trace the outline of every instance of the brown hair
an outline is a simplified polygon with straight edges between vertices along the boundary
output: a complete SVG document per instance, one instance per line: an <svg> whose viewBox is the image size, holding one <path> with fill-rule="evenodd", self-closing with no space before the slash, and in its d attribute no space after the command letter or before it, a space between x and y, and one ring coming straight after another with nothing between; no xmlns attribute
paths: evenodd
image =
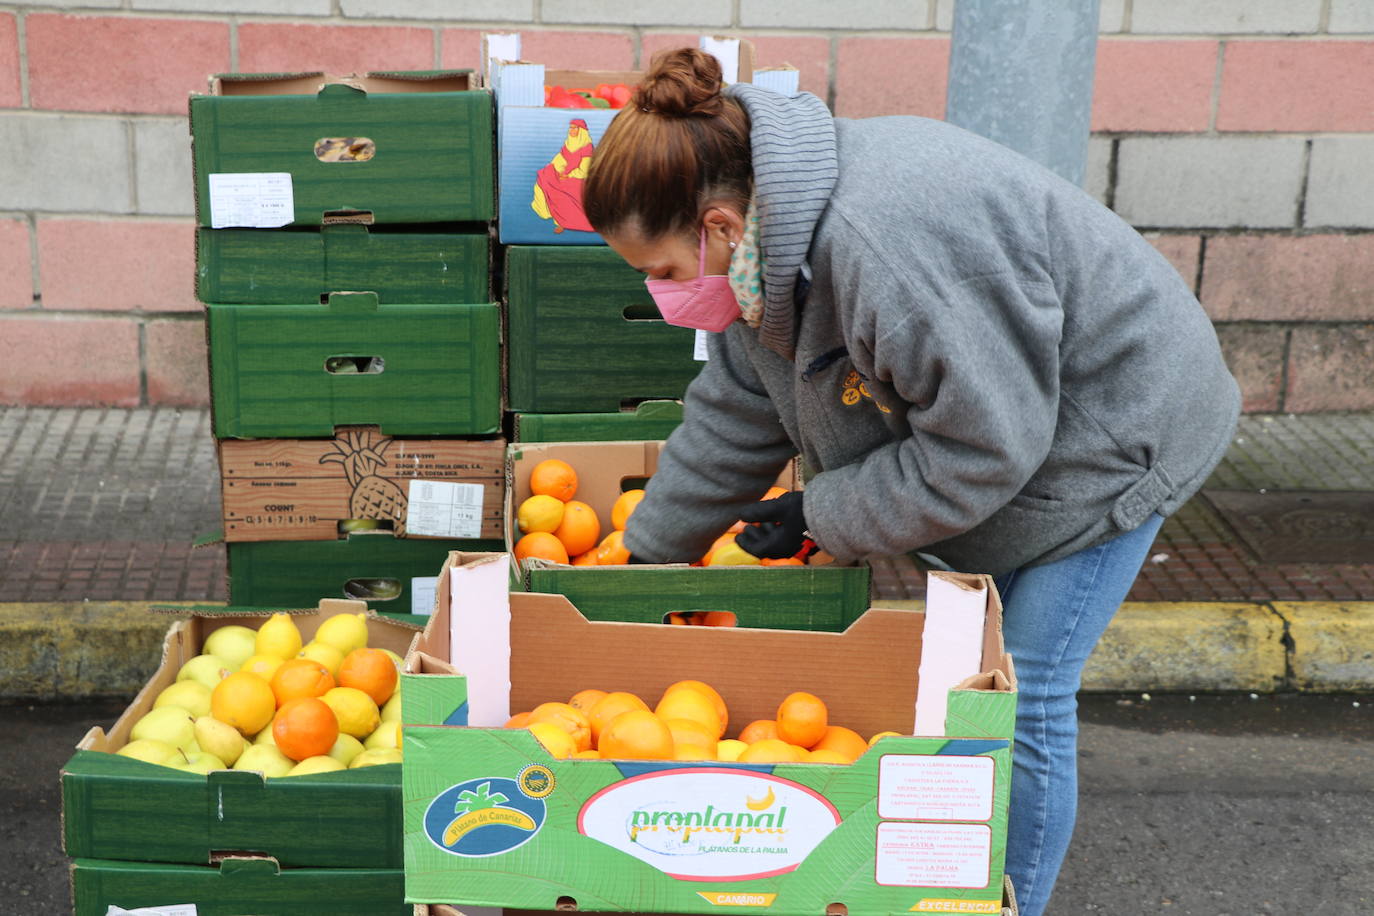
<svg viewBox="0 0 1374 916"><path fill-rule="evenodd" d="M590 223L600 232L613 234L630 224L649 240L671 233L692 233L701 214L713 200L731 203L743 214L750 198L752 178L748 116L739 102L722 94L722 70L715 57L697 48L684 48L660 52L625 108L613 119L595 151L583 192L583 206Z"/></svg>

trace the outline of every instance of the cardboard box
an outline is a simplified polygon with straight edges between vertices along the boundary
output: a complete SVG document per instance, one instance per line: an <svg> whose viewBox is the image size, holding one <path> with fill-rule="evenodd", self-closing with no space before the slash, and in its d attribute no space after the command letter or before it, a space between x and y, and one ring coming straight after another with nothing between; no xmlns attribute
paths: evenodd
<svg viewBox="0 0 1374 916"><path fill-rule="evenodd" d="M629 403L655 398L679 399L703 364L694 358L696 331L664 323L640 275L609 248L585 247L515 246L506 251L507 353L508 398L511 411L538 413L616 412Z"/></svg>
<svg viewBox="0 0 1374 916"><path fill-rule="evenodd" d="M651 400L643 402L629 409L608 413L547 414L518 413L513 416L513 440L518 442L649 441L666 439L682 421L683 407L680 401Z"/></svg>
<svg viewBox="0 0 1374 916"><path fill-rule="evenodd" d="M489 232L434 231L430 232L347 224L289 230L198 228L196 289L199 300L212 303L300 305L326 301L327 294L340 291L375 291L381 303L483 303L492 301L492 246Z"/></svg>
<svg viewBox="0 0 1374 916"><path fill-rule="evenodd" d="M228 568L228 598L232 605L260 607L298 607L311 604L320 597L361 598L372 609L393 619L424 624L416 615L429 615L433 609L435 580L452 550L500 550L501 542L419 538L400 538L384 533L353 533L343 540L320 541L240 542L226 544Z"/></svg>
<svg viewBox="0 0 1374 916"><path fill-rule="evenodd" d="M219 75L211 79L211 95L192 95L190 111L198 224L215 228L276 228L287 225L320 225L335 219L382 224L489 221L494 217L493 118L491 93L476 90L476 81L468 71L420 71L340 77L320 73Z"/></svg>
<svg viewBox="0 0 1374 916"><path fill-rule="evenodd" d="M769 567L746 566L692 567L681 565L637 565L630 567L569 566L532 562L521 579L526 590L566 595L590 619L662 623L670 612L719 610L735 613L738 626L841 631L860 617L869 606L870 572L867 566L816 565ZM529 469L545 458L558 458L570 464L580 474L577 498L595 508L605 531L609 531L611 508L622 490L637 487L655 472L663 442L516 444L508 449L506 532L506 550L512 550L518 534L515 528L515 510L529 495ZM801 484L790 466L777 483L794 490Z"/></svg>
<svg viewBox="0 0 1374 916"><path fill-rule="evenodd" d="M265 916L290 916L317 911L325 900L330 913L342 916L411 916L413 908L403 903L404 873L401 869L324 868L284 869L268 857L227 857L215 866L205 866L84 859L73 861L71 875L75 916L107 916L112 905L126 909L194 904L197 916L238 916L249 913Z"/></svg>
<svg viewBox="0 0 1374 916"><path fill-rule="evenodd" d="M544 87L558 85L568 90L593 89L600 84L624 84L632 89L643 79L643 71L559 70L545 68L542 64L513 60L491 60L490 78L497 102L499 177L499 231L501 244L565 245L604 245L602 237L592 229L582 208L582 184L597 146L618 109L544 108ZM753 70L753 46L745 39L703 39L703 44L722 60L726 82L751 81Z"/></svg>
<svg viewBox="0 0 1374 916"><path fill-rule="evenodd" d="M375 425L388 435L435 436L473 436L499 433L502 416L499 306L495 304L380 304L375 293L349 294L330 294L326 304L274 305L209 304L206 308L214 435L218 438L275 438L332 436L338 426Z"/></svg>
<svg viewBox="0 0 1374 916"><path fill-rule="evenodd" d="M468 539L496 539L504 536L505 439L407 439L386 437L369 427L340 428L334 438L308 439L222 440L218 443L225 541L335 540L362 526L391 531L397 537L432 537Z"/></svg>
<svg viewBox="0 0 1374 916"><path fill-rule="evenodd" d="M1000 912L1016 697L1014 669L1001 641L1000 604L990 577L937 573L984 600L982 671L947 693L946 736L883 738L851 766L553 759L527 730L411 724L403 729L407 901L468 906L655 913L709 913L721 906L758 906L787 916L831 912ZM734 725L772 717L783 695L804 688L826 700L832 721L866 734L912 729L924 612L873 608L843 633L684 627L589 621L563 596L513 592L510 596L510 708L520 710L591 687L631 691L652 701L676 679L696 678L711 684L724 696Z"/></svg>
<svg viewBox="0 0 1374 916"><path fill-rule="evenodd" d="M224 625L259 626L269 616L221 608L220 614L207 611L171 623L158 669L110 729L91 728L61 772L64 850L70 857L207 865L226 854L248 853L272 856L283 866L392 869L402 866L400 826L400 765L393 764L300 777L265 779L258 771L224 770L201 776L113 754L128 741L132 726L151 709L158 694L175 681L182 664L198 654L208 633ZM420 629L378 617L368 619L369 645L407 655ZM304 641L309 642L321 622L335 613L364 611L363 602L325 599L314 610L293 612Z"/></svg>

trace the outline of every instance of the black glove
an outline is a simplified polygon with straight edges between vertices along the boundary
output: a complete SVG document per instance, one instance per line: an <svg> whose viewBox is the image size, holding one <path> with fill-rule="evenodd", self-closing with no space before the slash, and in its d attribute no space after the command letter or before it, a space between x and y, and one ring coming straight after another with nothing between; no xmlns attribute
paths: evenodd
<svg viewBox="0 0 1374 916"><path fill-rule="evenodd" d="M734 542L747 552L757 557L771 559L781 559L794 556L802 549L804 540L809 538L803 507L803 492L787 492L775 499L759 501L740 512L741 521L761 523L746 525Z"/></svg>
<svg viewBox="0 0 1374 916"><path fill-rule="evenodd" d="M652 564L656 561L649 560L640 556L631 554L628 563L631 565L648 564Z"/></svg>

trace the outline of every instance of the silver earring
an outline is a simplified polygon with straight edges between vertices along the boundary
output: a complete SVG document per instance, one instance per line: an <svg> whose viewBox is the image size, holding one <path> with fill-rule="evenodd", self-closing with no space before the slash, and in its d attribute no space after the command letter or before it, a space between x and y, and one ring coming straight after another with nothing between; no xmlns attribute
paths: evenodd
<svg viewBox="0 0 1374 916"><path fill-rule="evenodd" d="M736 249L737 243L733 241L728 242L728 247L732 250Z"/></svg>

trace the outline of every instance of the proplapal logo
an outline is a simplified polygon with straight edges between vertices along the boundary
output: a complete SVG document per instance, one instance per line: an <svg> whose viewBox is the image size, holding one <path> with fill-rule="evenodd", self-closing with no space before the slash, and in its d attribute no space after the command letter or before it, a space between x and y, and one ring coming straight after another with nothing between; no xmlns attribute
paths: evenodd
<svg viewBox="0 0 1374 916"><path fill-rule="evenodd" d="M733 769L696 767L640 775L611 785L588 800L579 814L578 831L631 855L680 880L726 881L760 878L793 871L840 822L840 815L827 799L805 786L776 776Z"/></svg>
<svg viewBox="0 0 1374 916"><path fill-rule="evenodd" d="M499 777L483 777L455 785L436 796L426 810L423 823L425 833L438 848L453 855L468 857L485 857L509 852L532 839L543 825L546 815L546 806L543 797L534 797L524 789L521 781Z"/></svg>

